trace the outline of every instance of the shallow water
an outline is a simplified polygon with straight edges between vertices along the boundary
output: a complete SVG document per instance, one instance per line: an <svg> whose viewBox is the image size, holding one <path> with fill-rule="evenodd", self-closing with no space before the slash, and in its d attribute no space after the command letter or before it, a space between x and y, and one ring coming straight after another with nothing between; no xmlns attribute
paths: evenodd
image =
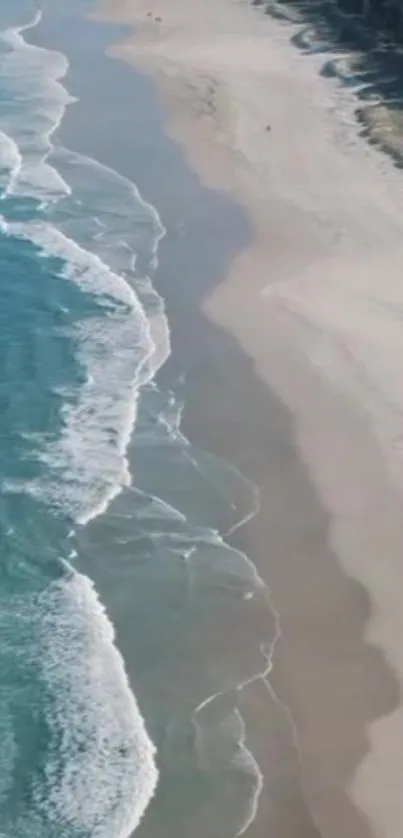
<svg viewBox="0 0 403 838"><path fill-rule="evenodd" d="M54 140L66 109L75 103L64 85L69 62L63 54L30 45L29 38L42 20L33 5L20 1L0 10L0 165L1 363L0 535L3 546L1 568L1 668L0 727L2 732L0 833L5 836L128 836L136 827L158 785L143 828L156 834L204 835L200 814L209 812L210 836L241 833L253 817L261 785L260 771L245 742L244 724L236 704L241 686L267 670L277 626L268 609L265 587L245 555L227 545L224 536L258 508L256 488L230 466L191 446L180 432L180 381L175 392L155 383L155 375L171 350L163 301L152 286L164 226L156 209L143 200L135 184L92 159L66 149Z"/></svg>

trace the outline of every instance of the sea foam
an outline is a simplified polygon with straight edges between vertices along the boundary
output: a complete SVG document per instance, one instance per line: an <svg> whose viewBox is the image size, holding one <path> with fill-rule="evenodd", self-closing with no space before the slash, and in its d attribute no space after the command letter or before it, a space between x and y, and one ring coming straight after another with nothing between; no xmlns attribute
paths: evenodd
<svg viewBox="0 0 403 838"><path fill-rule="evenodd" d="M93 838L126 838L137 826L156 786L157 774L154 758L155 750L146 732L143 720L128 682L122 658L114 643L114 630L89 578L72 571L61 580L53 583L38 597L36 604L36 624L48 704L48 724L51 734L44 783L35 789L35 805L45 816L47 824L55 829L68 825Z"/></svg>
<svg viewBox="0 0 403 838"><path fill-rule="evenodd" d="M56 201L70 192L70 187L54 167L49 164L47 159L52 149L51 137L61 123L67 106L75 101L61 84L69 65L65 56L55 51L46 50L29 44L24 40L23 33L37 26L43 15L39 11L32 21L24 26L7 29L0 34L0 89L4 89L11 102L11 108L7 106L6 95L2 107L2 128L16 146L21 160L17 177L11 178L7 194L28 195L43 201ZM17 111L12 105L16 100L20 106Z"/></svg>
<svg viewBox="0 0 403 838"><path fill-rule="evenodd" d="M134 426L138 387L154 373L153 356L155 345L147 315L136 294L124 278L100 257L47 220L11 221L8 199L13 198L11 214L14 218L18 196L34 197L49 218L56 204L72 194L70 184L47 160L53 148L51 139L72 99L61 83L69 65L64 55L26 44L22 33L40 23L40 13L26 26L8 29L0 34L0 93L5 95L0 140L0 175L5 209L0 225L3 236L28 242L36 248L38 257L53 259L55 282L72 282L82 291L85 315L73 318L69 329L76 348L76 359L84 373L62 411L59 439L35 439L37 459L46 467L39 478L2 485L3 491L26 492L82 525L105 509L113 496L131 480L125 451ZM153 746L128 681L121 656L115 645L113 628L90 580L69 567L62 580L50 583L36 600L27 618L38 647L42 681L46 692L46 724L49 735L46 764L35 790L32 823L45 824L53 835L67 827L93 838L125 838L136 828L158 782ZM17 832L24 836L23 823ZM108 227L100 221L106 236Z"/></svg>
<svg viewBox="0 0 403 838"><path fill-rule="evenodd" d="M1 652L3 679L0 707L0 728L2 736L0 783L0 799L2 806L0 834L20 836L24 838L37 834L47 838L56 835L79 835L88 838L127 838L137 826L155 789L158 777L155 761L155 749L147 734L142 716L130 687L122 658L115 645L113 627L89 579L63 561L59 565L58 578L47 582L38 574L34 577L34 591L22 590L15 572L13 589L1 594L0 627L3 640ZM17 794L19 799L17 809L11 803ZM27 774L20 770L24 760ZM46 728L46 740L40 733Z"/></svg>
<svg viewBox="0 0 403 838"><path fill-rule="evenodd" d="M3 191L0 197L4 198L13 192L21 170L22 164L22 157L17 144L13 139L3 132L0 132L0 184Z"/></svg>
<svg viewBox="0 0 403 838"><path fill-rule="evenodd" d="M86 251L51 225L44 222L12 223L0 217L0 229L7 235L29 241L37 246L42 256L62 260L58 279L72 281L94 300L94 315L76 323L70 330L76 342L77 359L85 372L85 383L79 386L74 402L66 404L62 414L63 428L59 440L41 445L37 455L47 466L46 477L25 484L25 489L67 512L74 520L83 523L105 510L110 501L130 479L126 453L136 416L136 404L139 386L153 376L155 369L152 362L155 345L152 339L146 315L133 290L124 279L109 269L98 256Z"/></svg>

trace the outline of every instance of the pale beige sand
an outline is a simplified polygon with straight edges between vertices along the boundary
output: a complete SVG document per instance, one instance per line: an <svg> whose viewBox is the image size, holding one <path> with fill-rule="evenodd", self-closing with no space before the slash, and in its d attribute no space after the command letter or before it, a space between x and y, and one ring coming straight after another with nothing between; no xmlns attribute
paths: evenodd
<svg viewBox="0 0 403 838"><path fill-rule="evenodd" d="M293 27L276 22L240 0L105 0L103 16L135 24L135 34L116 48L116 53L154 76L164 97L169 134L180 142L205 183L225 190L248 209L256 223L256 247L237 258L227 279L218 287L206 306L209 316L237 336L261 377L280 397L294 415L296 441L331 521L330 544L346 573L366 586L373 611L366 629L367 639L382 651L403 684L403 375L403 178L388 161L359 138L349 95L318 75L323 58L302 56L289 42ZM378 838L401 838L403 831L403 708L394 709L390 683L375 682L377 712L361 708L362 695L356 687L361 677L360 651L354 647L348 660L348 636L356 617L363 627L370 612L358 596L345 601L345 621L340 626L330 617L340 593L330 571L303 588L303 573L297 584L283 572L286 548L270 583L285 633L279 668L283 674L283 696L294 714L306 793L315 820L325 838L361 838L340 802L339 787L348 781L348 798L362 811ZM366 719L370 748L357 769L349 751L362 718ZM270 537L260 518L251 537L262 543ZM309 560L311 549L309 541L300 552ZM306 835L296 824L293 836Z"/></svg>

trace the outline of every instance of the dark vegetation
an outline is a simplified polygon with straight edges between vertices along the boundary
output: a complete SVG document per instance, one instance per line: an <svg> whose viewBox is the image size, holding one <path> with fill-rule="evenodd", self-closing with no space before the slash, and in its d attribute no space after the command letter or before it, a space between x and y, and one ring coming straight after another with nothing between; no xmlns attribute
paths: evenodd
<svg viewBox="0 0 403 838"><path fill-rule="evenodd" d="M356 115L368 140L381 146L383 150L392 155L398 165L403 167L403 0L269 0L250 0L253 4L274 17L298 21L301 25L299 32L293 38L295 45L305 52L318 52L324 54L323 74L337 76L354 90L358 99ZM372 133L369 108L385 105L392 111L397 112L402 125L401 150L400 143L392 142ZM342 58L347 58L342 67Z"/></svg>

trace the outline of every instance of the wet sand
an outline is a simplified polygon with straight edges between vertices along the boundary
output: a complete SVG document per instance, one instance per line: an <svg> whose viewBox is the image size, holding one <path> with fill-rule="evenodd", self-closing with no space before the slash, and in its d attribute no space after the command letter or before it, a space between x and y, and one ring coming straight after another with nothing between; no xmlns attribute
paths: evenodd
<svg viewBox="0 0 403 838"><path fill-rule="evenodd" d="M166 299L173 340L173 356L164 375L185 369L187 385L183 430L190 439L235 464L260 487L261 513L234 535L267 581L281 629L269 680L260 679L242 691L241 701L249 742L266 778L258 813L250 832L281 838L365 838L372 834L399 838L403 819L399 779L403 730L400 693L403 665L400 649L403 528L401 522L400 473L394 469L392 441L398 439L398 411L388 423L388 401L379 397L380 380L394 386L392 359L399 356L399 333L389 309L399 302L398 276L403 237L398 213L401 191L397 178L356 135L348 107L340 114L333 89L288 44L290 33L246 5L223 0L216 2L156 2L129 1L109 8L109 17L136 25L136 33L112 51L156 78L165 109L167 131L181 146L207 186L233 198L235 210L220 214L218 192L210 203L196 180L164 177L164 164L129 174L170 223L161 254L160 289ZM99 159L119 156L107 133ZM225 241L226 258L211 259ZM236 207L250 218L250 230ZM203 251L203 270L196 265Z"/></svg>

